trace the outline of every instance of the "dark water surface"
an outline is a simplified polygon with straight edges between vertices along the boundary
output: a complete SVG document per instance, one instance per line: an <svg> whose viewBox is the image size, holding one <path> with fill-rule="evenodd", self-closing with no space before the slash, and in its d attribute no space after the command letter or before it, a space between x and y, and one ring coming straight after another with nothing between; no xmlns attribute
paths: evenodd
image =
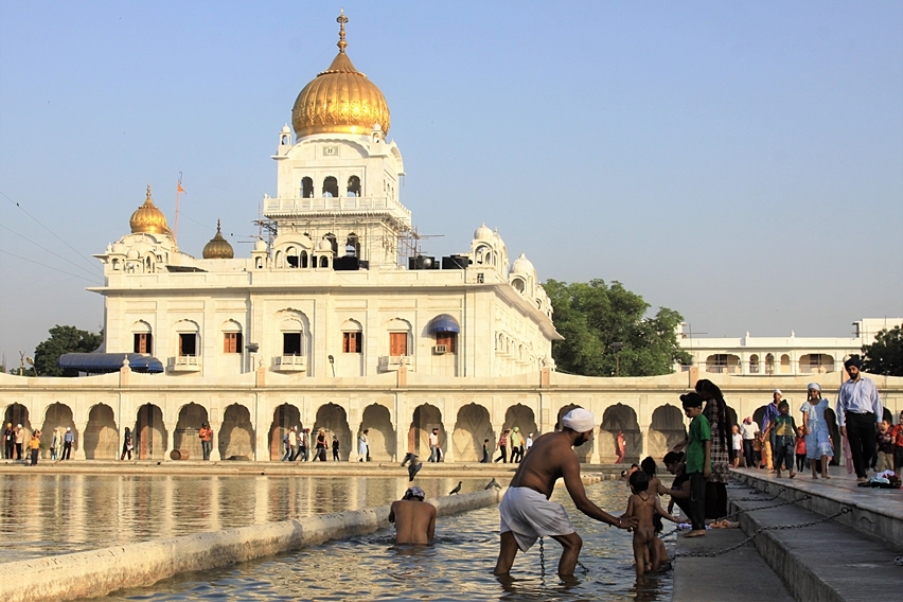
<svg viewBox="0 0 903 602"><path fill-rule="evenodd" d="M670 572L647 578L638 584L633 567L631 534L595 522L575 510L564 488L559 488L553 498L564 504L585 545L580 557L586 571L578 567L576 584L563 584L555 574L561 547L553 540L546 537L544 559L538 544L527 553L518 553L509 583L500 582L492 573L498 550L498 511L493 507L438 519L436 543L429 547L396 547L390 530L225 568L182 574L149 587L119 591L104 600L203 601L314 600L318 601L419 600L630 601L670 600L672 584ZM627 492L623 483L609 481L587 487L590 498L609 512L621 513L626 506ZM445 494L454 483L445 479L424 480L417 485ZM404 481L382 485L394 493L407 485ZM482 483L465 482L464 492L482 488ZM368 490L377 486L367 483Z"/></svg>

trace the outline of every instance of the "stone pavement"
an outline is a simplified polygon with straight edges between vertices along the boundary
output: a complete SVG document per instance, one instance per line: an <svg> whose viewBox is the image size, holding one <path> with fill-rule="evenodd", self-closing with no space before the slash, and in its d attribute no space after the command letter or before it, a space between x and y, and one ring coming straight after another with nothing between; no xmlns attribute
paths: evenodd
<svg viewBox="0 0 903 602"><path fill-rule="evenodd" d="M752 470L735 470L729 492L733 520L739 520L741 529L709 530L705 538L688 540L678 535L677 557L674 561L674 601L721 600L741 602L763 600L865 601L902 599L903 567L895 562L903 553L903 490L887 490L857 487L855 479L840 474L829 480L813 480L809 475L778 479L768 473ZM679 556L688 553L720 552L740 543L737 549L710 557Z"/></svg>
<svg viewBox="0 0 903 602"><path fill-rule="evenodd" d="M673 562L674 569L672 602L754 602L766 600L770 602L791 602L793 598L784 586L779 577L770 569L751 542L737 549L717 557L676 557ZM711 529L705 537L688 539L678 534L676 550L678 554L687 553L716 552L734 546L745 539L746 535L738 529Z"/></svg>
<svg viewBox="0 0 903 602"><path fill-rule="evenodd" d="M903 582L903 567L896 564L895 559L903 555L903 540L896 534L903 533L903 490L859 488L852 478L840 474L827 481L810 478L777 479L769 474L736 470L738 478L756 489L731 487L734 508L744 511L738 516L743 530L748 536L760 530L753 542L766 562L779 575L796 600L854 601L902 599L900 587ZM757 495L752 492L757 490L771 495ZM795 527L817 521L813 526ZM750 501L758 496L762 501Z"/></svg>

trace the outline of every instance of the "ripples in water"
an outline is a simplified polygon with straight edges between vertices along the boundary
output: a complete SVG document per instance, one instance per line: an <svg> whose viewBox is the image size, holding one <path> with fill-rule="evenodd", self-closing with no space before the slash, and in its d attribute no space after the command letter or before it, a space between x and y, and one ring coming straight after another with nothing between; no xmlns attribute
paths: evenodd
<svg viewBox="0 0 903 602"><path fill-rule="evenodd" d="M517 556L510 581L501 581L492 574L498 551L498 512L495 506L451 517L439 517L435 545L426 547L396 546L391 530L340 541L235 566L180 575L146 588L125 590L108 596L107 600L181 600L200 601L313 600L317 601L424 600L462 600L577 601L585 600L642 601L668 600L671 595L671 573L662 573L637 582L633 566L631 535L587 518L576 510L564 490L559 490L554 497L565 505L575 527L585 540L580 559L587 572L578 567L576 583L565 584L555 575L561 548L551 537L544 540L544 560L539 545ZM589 497L611 512L620 513L626 505L627 494L622 484L607 482L588 487Z"/></svg>

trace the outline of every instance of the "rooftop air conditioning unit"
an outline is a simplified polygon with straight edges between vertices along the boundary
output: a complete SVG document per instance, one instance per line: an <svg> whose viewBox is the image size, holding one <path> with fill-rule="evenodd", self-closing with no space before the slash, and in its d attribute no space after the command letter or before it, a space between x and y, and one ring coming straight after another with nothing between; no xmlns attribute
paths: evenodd
<svg viewBox="0 0 903 602"><path fill-rule="evenodd" d="M433 347L433 353L436 355L442 355L448 352L448 344L438 344Z"/></svg>

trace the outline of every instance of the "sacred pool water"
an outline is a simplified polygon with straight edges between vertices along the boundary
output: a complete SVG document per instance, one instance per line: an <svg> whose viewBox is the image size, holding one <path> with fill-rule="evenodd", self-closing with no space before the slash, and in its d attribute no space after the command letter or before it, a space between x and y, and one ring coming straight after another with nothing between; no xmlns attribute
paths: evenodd
<svg viewBox="0 0 903 602"><path fill-rule="evenodd" d="M565 489L559 488L553 497L564 504L584 542L576 584L562 584L555 573L561 548L547 537L542 554L539 544L517 558L510 583L501 582L491 574L498 549L498 511L493 507L439 519L435 545L427 548L395 547L390 530L228 567L179 575L146 588L123 590L100 600L492 600L670 600L672 575L668 572L637 583L632 563L631 535L588 519L573 508ZM215 476L198 477L164 476L26 475L0 480L0 563L196 532L232 528L295 517L380 506L399 498L407 486L406 478ZM623 483L608 481L587 487L590 498L609 512L620 513L626 506L627 492ZM445 495L457 484L458 478L417 479L429 497ZM486 479L464 480L463 494L484 488Z"/></svg>

